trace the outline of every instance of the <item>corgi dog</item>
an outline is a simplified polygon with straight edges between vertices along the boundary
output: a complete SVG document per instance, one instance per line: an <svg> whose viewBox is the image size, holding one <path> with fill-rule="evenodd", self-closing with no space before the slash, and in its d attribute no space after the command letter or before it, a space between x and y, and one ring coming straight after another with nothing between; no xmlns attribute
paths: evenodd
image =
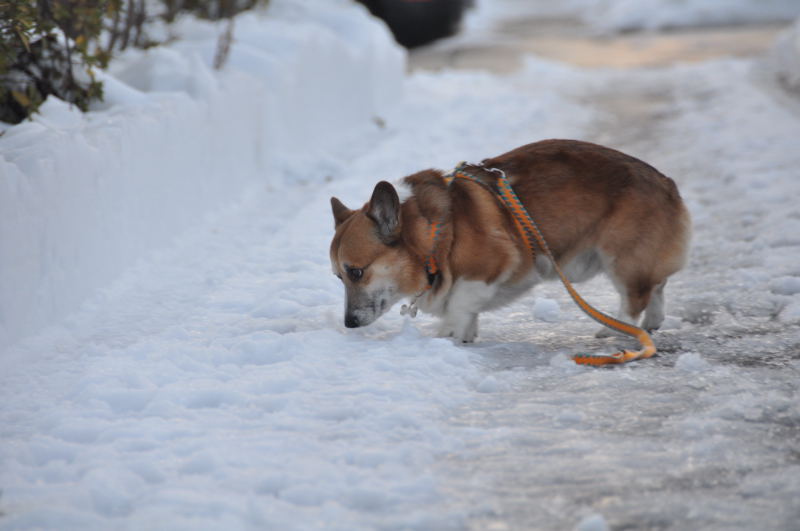
<svg viewBox="0 0 800 531"><path fill-rule="evenodd" d="M686 263L691 229L690 217L674 181L641 160L600 145L570 140L546 140L526 145L475 165L461 165L477 179L451 179L442 170L426 169L402 179L409 196L402 201L395 186L385 181L377 183L368 202L359 210L351 210L334 197L331 201L336 230L329 250L333 271L344 283L346 296L344 322L347 328L367 326L402 299L411 299L414 307L441 318L440 334L465 343L473 342L478 334L478 314L509 303L541 281L557 278L551 260L543 252L532 253L511 214L491 188L501 170L538 226L553 257L570 281L581 282L603 271L621 296L617 318L635 326L643 313L642 329L657 330L664 319L664 289L668 278ZM605 328L597 336L608 335Z"/></svg>

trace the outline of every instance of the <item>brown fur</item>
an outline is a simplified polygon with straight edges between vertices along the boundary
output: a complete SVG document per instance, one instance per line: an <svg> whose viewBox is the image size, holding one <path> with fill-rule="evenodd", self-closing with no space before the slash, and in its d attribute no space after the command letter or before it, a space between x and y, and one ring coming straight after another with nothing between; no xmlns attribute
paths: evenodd
<svg viewBox="0 0 800 531"><path fill-rule="evenodd" d="M655 290L662 290L667 278L684 266L690 231L689 216L673 181L648 164L610 148L579 141L549 140L523 146L500 156L484 160L483 167L502 169L541 231L559 265L565 266L578 257L595 252L605 260L603 267L627 299L628 313L635 319L647 307ZM440 171L426 170L405 178L413 193L400 207L398 236L388 245L376 232L374 216L369 213L375 203L388 201L376 190L372 200L359 211L350 211L334 198L333 207L337 228L331 247L331 260L341 274L345 265L363 267L365 277L357 283L367 287L372 264L380 265L397 283L401 295L412 296L425 289L427 280L422 263L433 252L442 271L434 284L431 297L445 296L457 279L514 286L536 269L549 278L547 259L537 252L536 263L508 212L493 193L474 182L458 179L447 187ZM443 221L445 228L434 250L429 233L430 224ZM497 175L477 165L466 170L491 183Z"/></svg>
<svg viewBox="0 0 800 531"><path fill-rule="evenodd" d="M636 317L646 307L653 289L682 267L685 260L689 234L689 216L674 181L642 161L612 149L585 142L557 140L549 140L523 146L500 156L482 161L485 166L502 169L510 176L514 189L538 225L560 265L593 245L614 259L613 273L628 289L632 316Z"/></svg>

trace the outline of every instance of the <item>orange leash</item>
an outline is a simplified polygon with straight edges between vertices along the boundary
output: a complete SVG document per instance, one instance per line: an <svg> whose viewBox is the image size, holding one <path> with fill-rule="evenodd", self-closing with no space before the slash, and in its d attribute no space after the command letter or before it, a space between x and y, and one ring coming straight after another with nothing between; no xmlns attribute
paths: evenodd
<svg viewBox="0 0 800 531"><path fill-rule="evenodd" d="M611 354L578 354L572 358L578 364L599 366L625 363L632 360L650 358L656 353L656 347L647 331L643 329L610 316L596 309L583 299L570 282L557 263L537 225L513 189L504 171L497 168L484 168L498 174L495 192L510 212L519 231L535 258L536 252L534 240L552 263L563 284L573 300L584 313L604 326L637 339L643 347L639 351L625 350ZM459 177L476 182L491 189L484 181L463 171L464 162L456 168L451 176L446 177L448 183Z"/></svg>

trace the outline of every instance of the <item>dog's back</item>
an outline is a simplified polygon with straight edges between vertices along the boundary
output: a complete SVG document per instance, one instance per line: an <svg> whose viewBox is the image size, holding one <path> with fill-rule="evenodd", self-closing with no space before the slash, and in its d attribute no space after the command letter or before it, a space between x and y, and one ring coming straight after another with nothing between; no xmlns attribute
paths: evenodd
<svg viewBox="0 0 800 531"><path fill-rule="evenodd" d="M626 293L629 306L622 312L633 318L646 308L654 291L661 290L666 279L682 267L686 259L690 234L690 219L674 181L643 161L609 148L585 142L566 140L548 140L526 145L482 163L487 167L499 168L508 174L516 192L538 224L558 262L567 264L582 255L594 251L617 288Z"/></svg>

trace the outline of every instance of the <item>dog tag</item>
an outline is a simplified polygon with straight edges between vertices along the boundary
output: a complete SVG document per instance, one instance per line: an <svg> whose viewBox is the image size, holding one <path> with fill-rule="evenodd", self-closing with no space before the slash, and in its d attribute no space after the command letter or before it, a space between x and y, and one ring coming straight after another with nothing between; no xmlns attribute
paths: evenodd
<svg viewBox="0 0 800 531"><path fill-rule="evenodd" d="M400 310L401 315L408 315L412 318L416 317L418 309L414 303L408 305L402 305Z"/></svg>

